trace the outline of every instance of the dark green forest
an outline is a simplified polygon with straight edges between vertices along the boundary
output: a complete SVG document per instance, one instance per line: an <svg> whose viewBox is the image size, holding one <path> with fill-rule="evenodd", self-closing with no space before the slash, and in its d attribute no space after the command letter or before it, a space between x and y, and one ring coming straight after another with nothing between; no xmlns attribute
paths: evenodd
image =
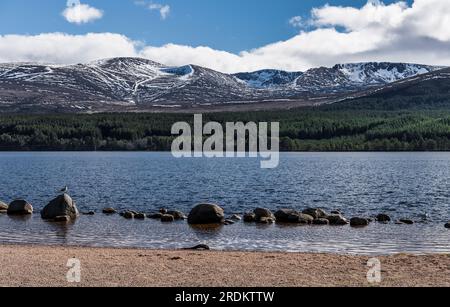
<svg viewBox="0 0 450 307"><path fill-rule="evenodd" d="M365 110L334 107L304 108L286 111L269 111L205 114L203 121L232 122L280 122L281 150L286 151L450 151L450 110L421 110L413 109L384 111L373 108ZM179 121L193 122L193 115L187 114L113 114L71 115L2 115L0 117L0 150L7 151L161 151L170 150L172 141L171 128L172 124Z"/></svg>

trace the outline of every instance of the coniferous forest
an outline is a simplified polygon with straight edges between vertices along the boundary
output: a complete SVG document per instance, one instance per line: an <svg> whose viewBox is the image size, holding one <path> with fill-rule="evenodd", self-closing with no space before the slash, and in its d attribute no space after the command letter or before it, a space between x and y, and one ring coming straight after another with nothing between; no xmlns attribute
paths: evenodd
<svg viewBox="0 0 450 307"><path fill-rule="evenodd" d="M232 122L280 122L280 150L285 151L450 151L450 110L418 110L414 109L383 111L375 109L366 110L330 107L319 108L304 108L286 111L270 111L204 114L203 121ZM193 114L127 114L55 115L0 115L0 150L7 151L168 151L174 138L171 134L172 124L179 121L193 122Z"/></svg>

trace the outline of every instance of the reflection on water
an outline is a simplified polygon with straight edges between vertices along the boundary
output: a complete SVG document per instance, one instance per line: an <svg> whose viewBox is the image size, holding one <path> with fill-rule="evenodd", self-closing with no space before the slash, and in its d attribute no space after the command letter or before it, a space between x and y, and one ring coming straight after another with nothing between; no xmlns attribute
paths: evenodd
<svg viewBox="0 0 450 307"><path fill-rule="evenodd" d="M0 214L0 243L28 243L123 247L164 248L183 248L203 243L217 249L358 253L369 254L450 252L450 234L443 226L450 218L450 153L374 153L282 154L279 168L272 170L260 170L258 160L246 159L195 159L175 160L169 154L155 153L0 153L0 174L7 174L0 182L0 199L4 201L24 197L35 206L35 216L11 217ZM229 215L248 211L260 206L275 210L282 207L301 209L312 206L332 210L340 209L347 216L373 216L382 212L390 214L394 219L409 218L418 222L413 226L373 224L366 228L270 225L247 225L242 222L213 229L190 227L184 222L164 224L157 221L125 220L118 216L107 216L100 213L102 208L132 209L149 213L164 207L189 212L193 205L202 201L216 202L222 205ZM68 184L80 211L96 211L96 216L81 216L77 221L69 223L48 223L40 219L39 212L54 195L54 190Z"/></svg>
<svg viewBox="0 0 450 307"><path fill-rule="evenodd" d="M421 254L426 253L450 253L450 242L448 231L442 226L428 224L404 225L386 224L373 224L366 228L353 228L349 227L270 225L247 224L240 222L233 225L211 228L191 227L184 222L164 223L153 220L126 220L118 216L105 216L100 214L96 216L82 216L73 223L54 223L44 222L37 216L21 221L0 215L1 237L1 243L24 243L113 247L136 247L158 249L174 249L190 247L199 244L209 244L213 249L227 250L309 252L322 252L360 254L388 254L404 252Z"/></svg>

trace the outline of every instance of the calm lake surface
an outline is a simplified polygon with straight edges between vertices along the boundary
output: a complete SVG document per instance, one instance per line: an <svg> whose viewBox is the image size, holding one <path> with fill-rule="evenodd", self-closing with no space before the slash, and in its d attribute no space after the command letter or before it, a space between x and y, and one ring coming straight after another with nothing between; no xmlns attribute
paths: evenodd
<svg viewBox="0 0 450 307"><path fill-rule="evenodd" d="M260 169L259 159L175 159L168 153L0 153L0 199L7 203L16 198L25 198L34 205L34 216L23 218L13 218L0 214L0 243L24 243L119 247L170 248L189 247L203 242L216 249L306 252L330 252L356 254L389 254L401 252L418 253L450 253L450 231L443 227L450 218L450 153L297 153L281 154L279 168L272 170ZM329 210L340 209L346 217L361 216L374 216L380 213L387 213L395 219L408 218L417 222L413 226L391 224L385 225L374 223L365 228L317 226L246 225L241 223L216 229L203 230L190 227L185 221L166 224L151 220L129 221L117 216L106 216L100 213L103 207L114 207L119 210L129 209L150 213L162 207L188 212L198 202L215 202L223 207L228 215L250 211L257 207L302 209L309 207L319 207ZM39 212L64 185L68 185L80 211L96 210L96 216L83 216L69 224L49 223L41 220Z"/></svg>

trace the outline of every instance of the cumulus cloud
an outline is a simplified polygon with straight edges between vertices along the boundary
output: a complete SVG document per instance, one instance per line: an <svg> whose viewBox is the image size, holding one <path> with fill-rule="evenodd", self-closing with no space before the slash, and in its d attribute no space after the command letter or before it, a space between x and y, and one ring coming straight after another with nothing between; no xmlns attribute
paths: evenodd
<svg viewBox="0 0 450 307"><path fill-rule="evenodd" d="M163 20L167 19L171 11L171 7L169 5L156 3L151 3L153 2L148 3L145 1L136 1L135 3L138 5L144 6L150 10L153 11L158 11L160 15Z"/></svg>
<svg viewBox="0 0 450 307"><path fill-rule="evenodd" d="M248 71L266 68L272 68L297 71L320 66L330 66L337 63L376 61L408 62L450 66L450 0L415 0L411 6L404 2L398 2L387 5L380 1L372 0L360 8L327 5L312 10L307 30L303 30L292 38L236 54L211 48L207 46L188 46L172 44L161 46L147 46L121 35L108 33L76 36L55 33L34 36L9 35L0 37L0 61L39 61L65 63L81 62L105 57L120 56L140 56L169 65L195 64L226 72Z"/></svg>
<svg viewBox="0 0 450 307"><path fill-rule="evenodd" d="M300 16L295 16L289 19L289 23L292 27L296 28L300 28L304 25L303 20L304 19Z"/></svg>
<svg viewBox="0 0 450 307"><path fill-rule="evenodd" d="M66 9L62 13L62 14L68 22L78 24L82 24L92 22L99 19L103 18L103 12L96 8L90 6L86 4L81 4L79 0L68 0Z"/></svg>

